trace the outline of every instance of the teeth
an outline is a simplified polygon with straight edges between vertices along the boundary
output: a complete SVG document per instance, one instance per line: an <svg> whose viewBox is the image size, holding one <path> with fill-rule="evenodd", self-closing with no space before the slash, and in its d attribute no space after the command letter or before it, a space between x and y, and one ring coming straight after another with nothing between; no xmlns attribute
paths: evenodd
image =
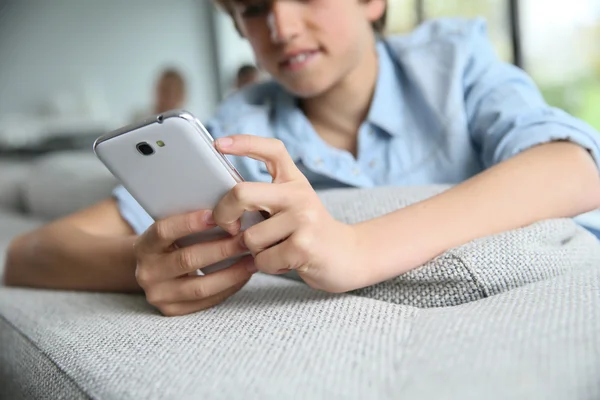
<svg viewBox="0 0 600 400"><path fill-rule="evenodd" d="M306 53L301 53L289 59L290 64L301 63L305 61L308 56Z"/></svg>

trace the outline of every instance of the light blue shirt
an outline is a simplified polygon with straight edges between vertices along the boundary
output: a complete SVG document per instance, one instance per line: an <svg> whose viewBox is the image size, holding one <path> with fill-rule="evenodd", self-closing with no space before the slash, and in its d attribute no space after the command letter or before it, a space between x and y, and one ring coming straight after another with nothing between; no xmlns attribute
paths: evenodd
<svg viewBox="0 0 600 400"><path fill-rule="evenodd" d="M288 151L300 170L307 176L315 189L339 187L365 187L404 185L456 184L535 145L558 140L569 140L589 150L599 166L600 162L600 136L592 127L560 110L548 106L530 77L520 69L498 59L487 36L486 25L483 20L441 19L425 23L408 35L386 37L377 43L379 72L373 99L367 118L359 129L357 156L328 145L315 131L306 117L296 105L296 99L274 81L252 86L229 97L206 126L214 138L241 133L277 138L284 142ZM123 188L117 188L115 192L122 213L138 233L143 231L153 222ZM263 163L247 158L231 157L232 162L246 180L270 182L271 178Z"/></svg>

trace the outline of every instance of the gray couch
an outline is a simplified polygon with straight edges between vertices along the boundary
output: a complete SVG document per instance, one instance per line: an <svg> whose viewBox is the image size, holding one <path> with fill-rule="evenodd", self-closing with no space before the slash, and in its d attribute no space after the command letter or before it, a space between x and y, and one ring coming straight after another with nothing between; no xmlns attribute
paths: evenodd
<svg viewBox="0 0 600 400"><path fill-rule="evenodd" d="M441 255L419 269L385 283L344 295L331 295L313 290L292 276L278 277L256 274L243 290L221 305L205 312L174 318L162 317L138 295L63 292L0 287L0 398L191 399L288 398L527 399L600 399L600 246L595 238L570 220L553 220L472 242ZM62 155L39 163L36 173L21 171L11 209L0 214L0 254L11 236L107 194L114 183L89 155ZM375 217L437 193L446 187L384 188L369 190L336 190L321 193L321 198L336 218L351 223ZM51 186L51 174L65 169L73 171L68 179ZM71 199L71 204L54 209L44 199ZM30 210L30 216L19 215L17 210ZM81 194L83 187L97 192Z"/></svg>

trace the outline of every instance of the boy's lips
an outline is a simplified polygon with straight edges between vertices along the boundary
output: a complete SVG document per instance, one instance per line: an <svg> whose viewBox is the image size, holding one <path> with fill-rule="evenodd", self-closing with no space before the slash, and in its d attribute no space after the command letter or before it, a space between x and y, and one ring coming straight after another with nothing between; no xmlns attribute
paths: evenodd
<svg viewBox="0 0 600 400"><path fill-rule="evenodd" d="M320 52L317 48L312 50L305 50L290 52L288 52L283 60L279 64L282 69L290 71L297 71L303 68L311 62Z"/></svg>

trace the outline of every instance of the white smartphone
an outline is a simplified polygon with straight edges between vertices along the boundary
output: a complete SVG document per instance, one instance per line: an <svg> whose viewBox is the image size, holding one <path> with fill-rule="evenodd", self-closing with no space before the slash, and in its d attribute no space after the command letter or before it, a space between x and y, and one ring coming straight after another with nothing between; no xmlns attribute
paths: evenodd
<svg viewBox="0 0 600 400"><path fill-rule="evenodd" d="M174 110L150 118L137 124L128 126L106 134L96 140L93 147L96 155L105 166L121 183L152 218L158 220L174 215L205 209L214 209L222 197L243 179L226 157L215 148L213 138L196 117L184 110ZM197 233L178 240L176 244L181 247L225 237L229 234L220 228L216 227L206 231ZM259 212L246 212L241 219L242 231L263 220L269 215ZM235 257L199 270L197 274L201 275L217 271L232 265L240 257Z"/></svg>

